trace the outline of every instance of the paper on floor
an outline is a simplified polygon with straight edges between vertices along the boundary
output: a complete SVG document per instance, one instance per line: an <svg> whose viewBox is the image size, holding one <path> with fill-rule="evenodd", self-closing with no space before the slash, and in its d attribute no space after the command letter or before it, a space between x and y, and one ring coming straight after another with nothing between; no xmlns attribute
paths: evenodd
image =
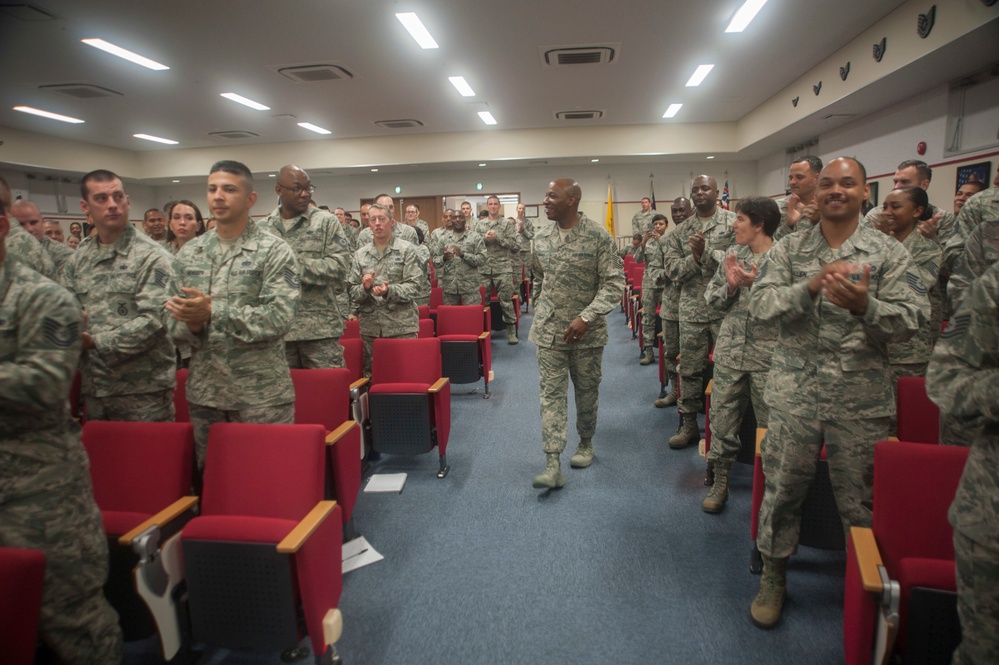
<svg viewBox="0 0 999 665"><path fill-rule="evenodd" d="M384 557L373 548L363 536L361 536L343 544L342 549L342 573L346 573L376 562L383 560Z"/></svg>
<svg viewBox="0 0 999 665"><path fill-rule="evenodd" d="M364 493L401 493L407 477L407 473L397 473L395 474L373 474L364 489Z"/></svg>

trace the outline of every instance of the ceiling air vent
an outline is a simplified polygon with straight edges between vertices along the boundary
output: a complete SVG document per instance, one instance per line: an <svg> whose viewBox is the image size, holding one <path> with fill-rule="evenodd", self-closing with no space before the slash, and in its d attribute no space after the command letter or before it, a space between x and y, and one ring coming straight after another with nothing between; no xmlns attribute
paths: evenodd
<svg viewBox="0 0 999 665"><path fill-rule="evenodd" d="M297 82L306 83L340 80L348 80L354 78L353 74L345 68L336 65L324 64L282 67L277 70L280 74Z"/></svg>
<svg viewBox="0 0 999 665"><path fill-rule="evenodd" d="M260 135L256 133L243 130L230 130L226 131L209 132L210 137L211 136L223 138L231 140L235 140L260 137Z"/></svg>
<svg viewBox="0 0 999 665"><path fill-rule="evenodd" d="M425 124L420 121L415 119L398 119L396 120L384 120L376 121L373 123L383 128L394 129L401 129L422 127Z"/></svg>
<svg viewBox="0 0 999 665"><path fill-rule="evenodd" d="M555 113L555 118L559 120L571 121L584 120L599 119L603 117L604 113L602 110L576 110L574 111L563 111Z"/></svg>
<svg viewBox="0 0 999 665"><path fill-rule="evenodd" d="M616 61L617 56L620 46L619 44L598 44L596 45L545 47L541 47L541 54L544 66L592 65L608 64Z"/></svg>
<svg viewBox="0 0 999 665"><path fill-rule="evenodd" d="M77 83L79 84L61 84L45 85L39 86L39 89L47 91L54 92L78 99L90 99L119 96L123 96L122 93L102 87L90 84Z"/></svg>

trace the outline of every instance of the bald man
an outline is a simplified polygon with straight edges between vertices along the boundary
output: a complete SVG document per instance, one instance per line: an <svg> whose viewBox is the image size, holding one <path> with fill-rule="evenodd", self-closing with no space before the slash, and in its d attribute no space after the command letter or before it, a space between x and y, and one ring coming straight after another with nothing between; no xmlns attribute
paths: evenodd
<svg viewBox="0 0 999 665"><path fill-rule="evenodd" d="M51 279L55 279L57 271L51 258L34 238L19 224L11 224L6 239L7 254L12 258L21 262L36 271ZM6 210L11 210L13 202L11 190L6 180L0 175L0 204L3 204Z"/></svg>
<svg viewBox="0 0 999 665"><path fill-rule="evenodd" d="M20 223L22 228L37 240L41 245L44 251L52 261L57 274L61 272L64 265L73 255L73 250L61 243L46 237L44 226L46 221L35 204L29 201L21 199L14 202L10 210Z"/></svg>
<svg viewBox="0 0 999 665"><path fill-rule="evenodd" d="M279 199L279 206L259 223L259 228L285 240L296 254L301 271L301 299L298 312L284 341L289 367L293 369L319 369L344 367L343 348L339 342L348 312L341 310L342 303L337 296L344 291L350 264L350 242L339 221L332 213L309 205L310 198L315 189L307 172L295 165L286 165L280 169L274 186Z"/></svg>
<svg viewBox="0 0 999 665"><path fill-rule="evenodd" d="M573 384L577 417L578 446L569 463L573 468L589 467L594 458L592 438L595 434L603 349L609 339L605 316L617 306L624 287L623 267L613 239L603 226L578 212L581 190L577 182L570 179L560 179L549 183L544 201L545 214L554 224L542 226L535 235L532 262L535 279L535 313L528 339L536 345L539 371L543 450L546 455L546 469L533 479L533 487L541 489L558 489L566 484L560 465L560 456L566 445L568 411L567 402L569 378Z"/></svg>

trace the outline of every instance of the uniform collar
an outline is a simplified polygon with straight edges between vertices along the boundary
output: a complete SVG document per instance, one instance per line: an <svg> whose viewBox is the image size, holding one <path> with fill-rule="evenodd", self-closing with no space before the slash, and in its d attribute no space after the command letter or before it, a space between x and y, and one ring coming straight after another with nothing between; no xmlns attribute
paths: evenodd
<svg viewBox="0 0 999 665"><path fill-rule="evenodd" d="M136 231L129 223L113 244L111 249L108 253L101 252L100 245L99 236L96 235L85 239L77 251L89 252L92 255L87 257L91 265L95 265L103 260L112 259L119 255L124 256L128 256L134 243L136 235Z"/></svg>

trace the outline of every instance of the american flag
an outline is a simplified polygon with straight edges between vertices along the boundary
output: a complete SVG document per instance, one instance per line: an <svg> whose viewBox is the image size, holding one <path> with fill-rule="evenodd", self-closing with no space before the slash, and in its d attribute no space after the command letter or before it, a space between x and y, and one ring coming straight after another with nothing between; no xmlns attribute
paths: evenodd
<svg viewBox="0 0 999 665"><path fill-rule="evenodd" d="M721 199L722 206L725 210L729 210L729 186L728 179L726 179Z"/></svg>

